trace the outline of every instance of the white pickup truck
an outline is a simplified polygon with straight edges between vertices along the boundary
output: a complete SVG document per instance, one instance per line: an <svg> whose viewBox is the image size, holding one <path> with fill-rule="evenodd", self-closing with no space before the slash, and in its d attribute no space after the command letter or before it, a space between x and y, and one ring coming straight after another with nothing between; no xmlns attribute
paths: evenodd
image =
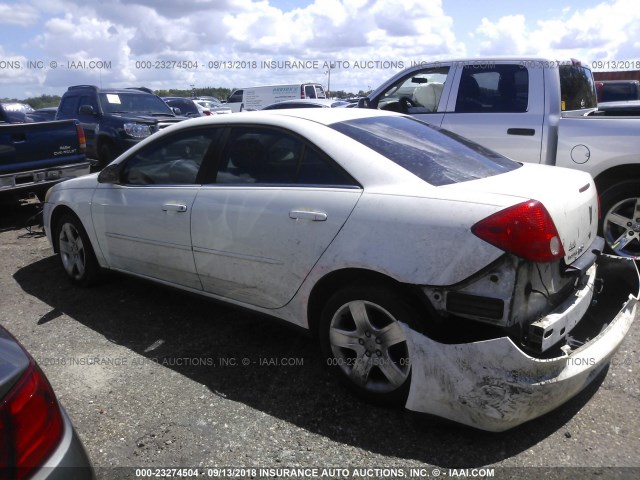
<svg viewBox="0 0 640 480"><path fill-rule="evenodd" d="M537 58L503 58L441 61L413 66L397 74L359 102L359 106L404 112L435 126L447 129L517 161L547 164L588 171L594 178L600 194L601 212L599 233L605 238L608 248L620 256L640 258L640 118L598 116L595 84L590 69L576 61L560 62Z"/></svg>

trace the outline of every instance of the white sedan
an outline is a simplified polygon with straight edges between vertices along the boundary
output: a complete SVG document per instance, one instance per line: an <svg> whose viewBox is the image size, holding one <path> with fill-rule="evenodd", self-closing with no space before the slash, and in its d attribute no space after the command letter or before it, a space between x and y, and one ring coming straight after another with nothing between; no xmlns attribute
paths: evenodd
<svg viewBox="0 0 640 480"><path fill-rule="evenodd" d="M157 133L124 153L100 173L60 183L49 190L43 213L47 235L69 279L80 285L92 284L104 269L119 271L253 309L309 329L318 338L329 365L353 392L374 402L403 405L412 410L431 413L486 430L502 431L548 412L578 393L606 366L633 322L639 286L634 262L599 254L604 242L597 236L598 204L594 181L584 172L517 163L451 134L401 114L359 109L298 109L207 117L182 122Z"/></svg>

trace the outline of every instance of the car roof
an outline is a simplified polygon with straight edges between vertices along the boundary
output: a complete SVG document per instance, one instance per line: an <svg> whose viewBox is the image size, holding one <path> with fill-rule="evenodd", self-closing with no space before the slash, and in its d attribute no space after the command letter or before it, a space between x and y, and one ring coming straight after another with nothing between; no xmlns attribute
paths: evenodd
<svg viewBox="0 0 640 480"><path fill-rule="evenodd" d="M386 116L397 116L402 115L395 112L361 108L293 108L291 109L280 109L264 111L251 111L239 112L229 115L211 116L190 120L188 124L181 122L162 131L166 131L189 126L204 125L210 123L232 124L253 123L259 124L278 123L276 119L270 119L274 122L269 121L269 117L281 117L284 119L296 119L309 121L325 125L330 125L338 122L366 118Z"/></svg>
<svg viewBox="0 0 640 480"><path fill-rule="evenodd" d="M155 95L154 93L144 90L140 89L145 87L119 88L103 88L91 85L77 85L68 87L67 92L65 93L79 92L89 90L99 93L105 93L130 94L135 93L140 94Z"/></svg>

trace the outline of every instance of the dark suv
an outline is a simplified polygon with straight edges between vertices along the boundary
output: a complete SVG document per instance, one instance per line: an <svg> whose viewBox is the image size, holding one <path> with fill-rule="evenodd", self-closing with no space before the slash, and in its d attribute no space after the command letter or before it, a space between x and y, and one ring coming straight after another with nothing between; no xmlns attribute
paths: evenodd
<svg viewBox="0 0 640 480"><path fill-rule="evenodd" d="M77 119L84 129L87 142L87 156L98 160L99 167L104 167L121 153L148 136L169 125L185 119L176 115L161 98L144 88L104 89L89 85L71 86L63 95L55 119Z"/></svg>

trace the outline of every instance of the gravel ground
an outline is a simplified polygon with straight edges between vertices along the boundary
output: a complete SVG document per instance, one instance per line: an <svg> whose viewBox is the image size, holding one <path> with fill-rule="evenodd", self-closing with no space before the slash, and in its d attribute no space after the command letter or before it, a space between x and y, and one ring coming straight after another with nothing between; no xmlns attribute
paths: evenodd
<svg viewBox="0 0 640 480"><path fill-rule="evenodd" d="M37 210L37 205L3 205L0 217L0 323L13 333L40 363L82 439L97 470L98 478L135 477L134 470L116 470L112 467L236 467L281 469L295 467L369 469L359 473L389 479L387 473L373 468L424 468L422 476L473 476L476 470L452 470L497 467L494 478L578 478L640 478L640 447L640 323L635 323L609 368L588 389L556 411L506 433L490 434L452 424L430 416L370 406L349 395L325 370L317 345L302 333L254 314L121 275L113 275L97 287L82 290L68 284L45 237L37 227L30 233L22 227ZM592 467L585 470L524 468L520 467ZM270 472L286 477L282 470Z"/></svg>

